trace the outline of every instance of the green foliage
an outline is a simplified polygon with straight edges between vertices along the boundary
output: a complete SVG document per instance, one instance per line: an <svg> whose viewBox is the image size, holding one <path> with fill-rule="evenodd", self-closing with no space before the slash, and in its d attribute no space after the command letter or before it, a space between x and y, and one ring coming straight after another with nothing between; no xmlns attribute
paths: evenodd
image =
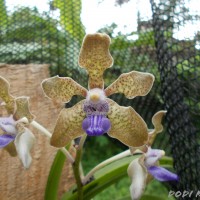
<svg viewBox="0 0 200 200"><path fill-rule="evenodd" d="M140 47L143 46L148 46L155 47L154 32L152 31L144 31L146 32L142 32L138 35L138 39L134 42L134 46Z"/></svg>
<svg viewBox="0 0 200 200"><path fill-rule="evenodd" d="M112 199L119 200L129 200L131 199L129 189L131 182L128 177L125 177L120 180L103 191L94 197L93 200L108 200ZM154 180L148 184L142 197L141 200L165 200L174 200L174 198L172 197L168 197L168 191L166 187L161 183L158 181Z"/></svg>
<svg viewBox="0 0 200 200"><path fill-rule="evenodd" d="M52 3L54 7L59 9L60 11L60 20L65 29L69 34L72 39L75 39L81 43L83 38L85 34L84 27L81 21L80 14L81 16L81 9L82 5L81 0L53 0L53 3Z"/></svg>
<svg viewBox="0 0 200 200"><path fill-rule="evenodd" d="M19 8L8 18L7 27L4 28L0 37L0 44L1 42L0 49L1 52L0 57L1 61L8 63L28 63L32 62L37 63L41 63L41 58L47 61L50 57L51 51L57 49L57 37L64 39L64 35L62 32L58 33L57 28L57 23L54 19L49 19L47 15L41 16L36 9L32 10L28 8ZM48 40L51 39L51 41ZM59 52L64 53L65 52Z"/></svg>
<svg viewBox="0 0 200 200"><path fill-rule="evenodd" d="M200 122L199 124L200 116L200 101L199 103L200 95L200 55L194 55L196 56L191 56L191 57L178 63L176 67L177 67L177 71L179 75L182 86L185 94L184 97L184 103L191 109L189 110L195 126L196 127L199 133L200 129Z"/></svg>
<svg viewBox="0 0 200 200"><path fill-rule="evenodd" d="M84 147L83 157L83 161L82 162L85 173L92 169L95 166L104 160L109 158L110 157L119 153L123 150L120 146L116 145L118 144L116 140L110 141L112 140L108 137L104 136L100 136L98 137L88 137L86 143ZM91 160L91 162L87 162L90 160Z"/></svg>
<svg viewBox="0 0 200 200"><path fill-rule="evenodd" d="M129 200L131 199L129 189L131 183L128 176L125 176L125 177L118 181L113 184L104 190L100 193L96 195L93 199L96 200L107 200L114 199L116 200L121 199L125 199L122 197L126 197ZM127 196L129 196L128 198Z"/></svg>
<svg viewBox="0 0 200 200"><path fill-rule="evenodd" d="M195 78L195 76L199 76L200 78L200 55L196 55L194 56L182 61L183 62L178 63L177 68L178 73L181 74L182 74L187 77L188 76Z"/></svg>
<svg viewBox="0 0 200 200"><path fill-rule="evenodd" d="M1 62L13 64L41 63L50 64L51 70L51 74L54 75L70 76L76 78L81 75L84 75L80 82L84 83L87 77L84 71L79 69L78 62L78 58L80 46L80 42L74 38L71 37L69 33L62 29L60 29L60 22L50 17L48 13L40 14L37 9L23 8L19 8L8 17L5 27L1 27L0 42L0 58Z"/></svg>
<svg viewBox="0 0 200 200"><path fill-rule="evenodd" d="M83 86L87 86L86 81L87 75L86 77L86 72L78 66L78 60L79 52L83 38L85 34L85 29L80 18L82 5L81 0L53 0L51 3L53 9L59 9L60 13L60 24L66 32L67 34L65 40L67 40L67 45L62 49L65 49L65 52L63 56L59 55L59 58L66 60L61 64L65 66L64 68L62 67L58 69L60 75L64 76L66 75L79 80L79 83L83 85ZM80 76L82 77L80 81Z"/></svg>
<svg viewBox="0 0 200 200"><path fill-rule="evenodd" d="M129 156L131 157L127 157L115 162L101 169L97 172L96 171L94 178L96 179L84 186L83 187L84 200L89 200L97 194L106 188L122 178L122 177L127 176L127 168L130 162L133 158L133 156ZM73 191L69 192L67 192L62 198L62 200L73 200L77 199L77 192L73 193Z"/></svg>
<svg viewBox="0 0 200 200"><path fill-rule="evenodd" d="M88 200L94 197L94 200L98 200L102 199L106 200L110 198L115 198L115 199L120 197L127 196L129 193L130 180L127 176L127 170L128 166L132 160L138 157L138 155L134 156L129 156L125 158L123 158L110 164L109 164L103 168L99 169L94 175L94 180L84 186L83 187L83 196L84 200ZM77 199L77 192L75 188L73 188L73 189L67 192L63 195L62 200L73 200ZM154 186L154 196L158 195L164 199L166 199L167 192L166 188L156 185L157 189L155 190L155 185ZM172 167L172 159L167 157L162 158L161 165L165 167L170 168ZM150 188L150 193L146 192L145 194L149 194L148 195L152 194L152 192ZM161 189L161 191L156 191L156 190ZM123 182L118 182L121 180ZM104 192L101 194L102 190ZM163 196L163 191L165 192ZM90 161L92 160L90 157ZM126 177L126 179L124 178L122 177ZM163 162L164 165L162 165Z"/></svg>
<svg viewBox="0 0 200 200"><path fill-rule="evenodd" d="M5 0L0 0L0 27L5 27L6 25L7 17L7 13L5 4Z"/></svg>

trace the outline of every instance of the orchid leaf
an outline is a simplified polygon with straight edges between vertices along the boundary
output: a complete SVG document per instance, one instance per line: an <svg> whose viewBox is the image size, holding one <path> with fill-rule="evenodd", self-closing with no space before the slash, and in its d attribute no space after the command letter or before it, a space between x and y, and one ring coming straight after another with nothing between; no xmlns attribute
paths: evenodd
<svg viewBox="0 0 200 200"><path fill-rule="evenodd" d="M60 179L62 172L62 170L64 166L66 160L66 156L59 150L56 155L54 159L53 163L50 170L47 182L45 193L45 200L55 200L59 199L57 197L58 190ZM67 146L66 148L68 151L69 147L69 146Z"/></svg>
<svg viewBox="0 0 200 200"><path fill-rule="evenodd" d="M127 176L127 168L129 164L134 158L133 156L129 156L118 161L114 162L99 170L94 176L94 178L95 180L84 186L83 189L84 200L89 200L96 195L105 189L109 186L113 184L117 181L126 176ZM62 198L61 200L73 200L77 199L78 195L77 197L78 193L76 192L70 191L66 193L65 193Z"/></svg>
<svg viewBox="0 0 200 200"><path fill-rule="evenodd" d="M166 200L169 198L165 198L154 195L143 195L141 199L142 200ZM129 196L126 197L118 199L116 200L129 200L132 198Z"/></svg>
<svg viewBox="0 0 200 200"><path fill-rule="evenodd" d="M122 178L127 176L127 168L131 161L138 157L138 155L134 156L131 156L124 158L112 163L101 169L94 174L94 180L83 187L83 194L84 200L89 200L108 187L113 184L120 180ZM62 200L75 200L78 198L76 189L73 188L74 190L69 191L64 194L61 199ZM172 166L172 158L168 157L163 157L160 161L162 162L159 162L164 164L160 166L166 166L169 168L173 167ZM147 195L143 196L144 200L145 200ZM157 200L162 200L161 198Z"/></svg>
<svg viewBox="0 0 200 200"><path fill-rule="evenodd" d="M142 200L167 200L168 198L161 197L154 195L143 195L141 199Z"/></svg>
<svg viewBox="0 0 200 200"><path fill-rule="evenodd" d="M173 167L173 159L172 158L167 156L162 156L164 157L160 159L159 162L160 166L165 167Z"/></svg>

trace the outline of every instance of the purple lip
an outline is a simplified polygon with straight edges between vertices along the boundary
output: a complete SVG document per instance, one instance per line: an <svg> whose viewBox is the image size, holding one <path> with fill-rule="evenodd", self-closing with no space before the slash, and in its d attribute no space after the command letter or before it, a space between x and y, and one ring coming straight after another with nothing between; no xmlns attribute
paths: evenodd
<svg viewBox="0 0 200 200"><path fill-rule="evenodd" d="M162 182L163 181L178 181L179 179L178 175L175 174L162 167L154 166L150 166L152 167L147 168L149 173L156 179Z"/></svg>
<svg viewBox="0 0 200 200"><path fill-rule="evenodd" d="M83 130L88 134L86 135L93 136L99 136L105 133L109 130L111 125L110 126L110 122L108 118L107 118L103 115L91 115L89 116L83 120L82 125Z"/></svg>
<svg viewBox="0 0 200 200"><path fill-rule="evenodd" d="M3 134L5 135L0 135L0 148L2 148L6 146L10 143L15 139L15 136L14 136L7 134Z"/></svg>

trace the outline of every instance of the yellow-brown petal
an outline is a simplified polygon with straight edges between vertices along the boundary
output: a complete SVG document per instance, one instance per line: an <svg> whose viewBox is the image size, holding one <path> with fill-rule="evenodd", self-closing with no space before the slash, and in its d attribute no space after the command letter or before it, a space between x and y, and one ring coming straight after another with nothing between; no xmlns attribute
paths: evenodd
<svg viewBox="0 0 200 200"><path fill-rule="evenodd" d="M18 155L17 154L16 148L14 142L14 141L10 143L5 147L4 148L10 155L10 156L14 157Z"/></svg>
<svg viewBox="0 0 200 200"><path fill-rule="evenodd" d="M97 33L95 34L89 34L85 36L80 52L79 59L79 64L82 68L86 69L89 75L89 81L88 85L89 89L98 88L103 89L104 87L103 74L106 69L112 66L113 60L112 56L110 55L109 48L111 41L109 36L105 34Z"/></svg>
<svg viewBox="0 0 200 200"><path fill-rule="evenodd" d="M70 108L65 109L67 108L62 109L62 110L59 115L54 131L50 141L52 146L59 147L63 147L70 143L71 141L72 140L84 134L84 132L82 128L82 122L86 116L84 111L83 110L83 104L84 100L83 100Z"/></svg>
<svg viewBox="0 0 200 200"><path fill-rule="evenodd" d="M132 71L132 72L121 74L118 79L105 89L105 93L108 97L109 96L115 93L123 93L127 98L131 99L137 96L144 96L148 94L148 93L151 89L154 81L154 77L152 74L148 73L139 72L135 71Z"/></svg>
<svg viewBox="0 0 200 200"><path fill-rule="evenodd" d="M17 120L22 119L20 118L26 117L30 123L34 118L35 116L30 112L29 107L29 97L19 97L15 99L16 105L16 110L13 116L14 119Z"/></svg>
<svg viewBox="0 0 200 200"><path fill-rule="evenodd" d="M152 118L152 122L154 126L154 128L149 134L149 139L148 144L150 147L153 143L157 134L163 131L163 127L162 122L163 117L166 113L167 112L163 110L161 111L160 111L154 114L154 116Z"/></svg>
<svg viewBox="0 0 200 200"><path fill-rule="evenodd" d="M6 106L7 111L9 114L13 114L14 110L15 103L14 100L14 98L11 94L10 96L9 88L10 90L10 85L7 80L0 76L0 98L6 103L5 108Z"/></svg>
<svg viewBox="0 0 200 200"><path fill-rule="evenodd" d="M144 121L136 111L131 107L126 107L120 106L115 102L109 99L108 100L109 104L109 108L108 117L109 118L111 123L111 127L108 133L110 136L116 138L126 145L136 147L144 145L147 141L148 137L148 131L146 123Z"/></svg>
<svg viewBox="0 0 200 200"><path fill-rule="evenodd" d="M131 154L138 153L138 152L143 153L141 152L146 153L148 150L148 146L146 145L142 145L144 146L136 147L130 147L130 150Z"/></svg>
<svg viewBox="0 0 200 200"><path fill-rule="evenodd" d="M86 97L87 93L87 90L79 84L72 79L68 77L62 77L57 76L50 78L46 79L42 82L42 86L43 90L47 97L51 98L52 100L57 101L65 102L65 103L69 102L74 95L79 95L85 97Z"/></svg>

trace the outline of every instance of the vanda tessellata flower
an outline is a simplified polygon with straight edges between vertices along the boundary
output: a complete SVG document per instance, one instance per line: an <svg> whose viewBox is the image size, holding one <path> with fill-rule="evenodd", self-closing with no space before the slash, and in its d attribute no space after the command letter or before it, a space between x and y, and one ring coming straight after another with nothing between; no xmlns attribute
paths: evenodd
<svg viewBox="0 0 200 200"><path fill-rule="evenodd" d="M3 148L8 151L11 156L15 156L18 155L23 164L25 168L29 168L30 165L32 160L30 153L31 150L35 141L35 137L29 129L24 126L29 124L34 118L34 117L30 112L29 110L28 97L20 97L16 98L9 94L9 83L4 78L0 77L0 98L4 101L1 105L1 106L5 106L6 109L9 116L10 117L0 117L0 131L1 129L0 138L0 148ZM24 117L27 120L23 120Z"/></svg>
<svg viewBox="0 0 200 200"><path fill-rule="evenodd" d="M138 148L142 153L143 153L140 158L137 158L132 161L129 166L127 171L129 176L130 177L132 182L130 187L130 191L132 200L136 200L140 199L145 189L146 185L147 184L154 178L158 180L159 181L178 181L179 177L175 174L162 167L160 167L158 162L165 154L166 153L162 150L158 149L152 149L151 146L152 145L155 138L158 133L162 132L163 128L162 124L161 123L163 117L166 112L167 111L159 111L153 116L152 120L153 126L154 124L154 129L149 132L148 136L148 140L147 144L141 147L137 148L131 147L130 149L133 154Z"/></svg>
<svg viewBox="0 0 200 200"><path fill-rule="evenodd" d="M132 99L137 96L145 96L150 90L154 81L154 76L148 73L145 73L134 71L120 75L118 79L105 89L104 88L103 74L106 69L111 67L113 63L113 59L109 52L110 39L108 35L98 33L96 34L89 34L85 36L80 52L79 59L79 66L87 70L89 77L88 90L80 85L72 79L68 77L63 78L57 76L47 79L42 82L42 87L46 96L55 101L61 101L65 103L69 102L74 95L80 95L86 98L70 108L64 108L59 115L51 140L51 144L56 147L62 147L68 144L72 140L86 133L88 136L96 136L101 135L107 132L109 136L116 138L126 145L135 147L144 145L148 138L148 131L147 126L143 119L136 112L133 108L120 106L107 97L115 93L123 93L127 98Z"/></svg>
<svg viewBox="0 0 200 200"><path fill-rule="evenodd" d="M130 192L131 194L132 200L139 200L142 195L145 189L147 183L153 179L154 178L161 182L166 181L178 181L179 177L175 174L162 167L158 166L158 160L162 158L165 154L166 153L162 150L158 149L151 149L151 147L149 147L147 152L140 157L132 161L128 168L128 174L132 181L130 188Z"/></svg>

